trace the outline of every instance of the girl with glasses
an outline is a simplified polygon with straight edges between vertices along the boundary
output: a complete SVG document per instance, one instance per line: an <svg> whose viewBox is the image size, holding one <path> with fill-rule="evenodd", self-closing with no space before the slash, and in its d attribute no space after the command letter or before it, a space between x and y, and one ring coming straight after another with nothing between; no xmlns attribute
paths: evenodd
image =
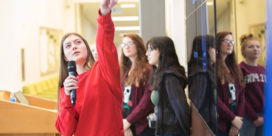
<svg viewBox="0 0 272 136"><path fill-rule="evenodd" d="M121 70L121 78L122 76L121 84L123 91L123 123L125 132L125 136L141 136L150 136L154 135L154 129L149 128L148 125L147 118L146 118L149 113L153 112L153 104L151 103L150 96L151 92L149 89L149 75L151 68L147 61L146 55L145 57L146 51L142 38L136 34L125 34L123 40L123 44L121 44L121 60L120 64Z"/></svg>
<svg viewBox="0 0 272 136"><path fill-rule="evenodd" d="M218 49L217 58L217 93L218 103L217 101L219 118L218 119L218 130L216 136L237 136L241 128L243 123L244 107L244 96L243 81L242 73L238 65L235 57L234 46L233 38L231 32L220 32L216 35L217 43L217 51Z"/></svg>

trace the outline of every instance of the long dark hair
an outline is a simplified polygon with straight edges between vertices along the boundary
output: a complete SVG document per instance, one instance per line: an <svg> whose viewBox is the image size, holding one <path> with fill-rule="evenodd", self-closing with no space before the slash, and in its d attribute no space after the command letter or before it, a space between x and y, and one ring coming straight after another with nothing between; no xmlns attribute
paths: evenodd
<svg viewBox="0 0 272 136"><path fill-rule="evenodd" d="M65 57L63 49L63 43L66 38L72 35L74 35L78 37L83 41L86 46L87 50L87 56L86 60L84 64L84 68L85 67L88 69L90 69L93 65L95 63L94 59L90 50L90 48L87 42L82 36L77 33L68 33L64 35L61 41L60 50L61 50L60 59L60 67L59 78L58 87L58 91L63 87L63 83L66 78L67 78L68 74L67 66L68 62L65 59Z"/></svg>
<svg viewBox="0 0 272 136"><path fill-rule="evenodd" d="M235 77L233 77L233 75L237 75L240 85L243 86L242 79L243 81L242 73L239 67L238 66L235 55L235 53L234 48L232 53L226 57L225 62L223 62L223 58L222 60L220 53L221 53L221 46L224 39L227 35L232 35L232 33L230 32L218 32L216 36L217 44L217 48L218 52L217 57L217 75L221 81L221 84L223 84L227 82L232 83L234 83ZM230 72L232 73L229 73Z"/></svg>
<svg viewBox="0 0 272 136"><path fill-rule="evenodd" d="M141 81L143 82L147 80L146 77L146 76L148 69L150 69L147 61L146 50L144 43L142 39L139 35L135 34L125 34L124 37L127 37L131 39L136 47L137 53L134 67L132 67L132 63L130 59L124 55L123 51L121 51L121 57L120 61L121 75L122 80L125 73L127 73L130 71L131 74L127 76L129 77L123 82L127 85L130 85L138 83Z"/></svg>
<svg viewBox="0 0 272 136"><path fill-rule="evenodd" d="M211 59L209 52L208 52L210 48L215 48L215 40L214 36L210 35L199 35L194 38L192 47L192 51L190 59L188 63L189 73L190 71L190 69L196 65L201 66L203 71L205 67L205 65L207 70L211 70L213 69L210 60L211 62L210 57Z"/></svg>
<svg viewBox="0 0 272 136"><path fill-rule="evenodd" d="M184 76L185 80L185 71L184 67L180 65L175 49L174 42L168 37L153 37L148 41L146 45L147 47L148 48L152 50L158 50L159 52L159 62L158 67L154 66L152 66L152 69L150 81L150 89L152 90L157 89L158 86L160 81L162 80L163 73L171 67L175 67L175 68L180 74Z"/></svg>

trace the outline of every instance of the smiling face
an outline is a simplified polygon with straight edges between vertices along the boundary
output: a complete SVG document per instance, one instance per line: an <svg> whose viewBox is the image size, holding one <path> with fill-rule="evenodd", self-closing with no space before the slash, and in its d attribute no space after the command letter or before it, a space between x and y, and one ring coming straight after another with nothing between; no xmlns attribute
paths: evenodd
<svg viewBox="0 0 272 136"><path fill-rule="evenodd" d="M66 61L70 61L72 60L76 61L77 64L84 64L86 60L87 56L87 49L85 44L81 38L75 35L69 35L64 41L62 47L64 53L65 59Z"/></svg>
<svg viewBox="0 0 272 136"><path fill-rule="evenodd" d="M229 55L233 52L234 44L233 40L232 35L228 34L230 35L225 36L222 42L221 41L221 46L220 53L224 55Z"/></svg>
<svg viewBox="0 0 272 136"><path fill-rule="evenodd" d="M259 59L261 51L261 47L259 41L255 40L248 40L246 43L246 45L244 49L243 51L242 49L242 52L244 56L246 59L255 60Z"/></svg>

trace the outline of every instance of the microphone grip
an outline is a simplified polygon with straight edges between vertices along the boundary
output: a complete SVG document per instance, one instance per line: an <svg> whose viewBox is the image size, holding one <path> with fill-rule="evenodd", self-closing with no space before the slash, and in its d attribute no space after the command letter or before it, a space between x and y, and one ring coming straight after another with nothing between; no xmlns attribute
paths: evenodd
<svg viewBox="0 0 272 136"><path fill-rule="evenodd" d="M75 106L76 102L76 89L73 89L72 91L71 89L70 98L72 106ZM77 76L76 72L72 71L71 70L68 74L73 76Z"/></svg>
<svg viewBox="0 0 272 136"><path fill-rule="evenodd" d="M71 103L74 107L76 103L76 90L75 89L71 91L70 96Z"/></svg>

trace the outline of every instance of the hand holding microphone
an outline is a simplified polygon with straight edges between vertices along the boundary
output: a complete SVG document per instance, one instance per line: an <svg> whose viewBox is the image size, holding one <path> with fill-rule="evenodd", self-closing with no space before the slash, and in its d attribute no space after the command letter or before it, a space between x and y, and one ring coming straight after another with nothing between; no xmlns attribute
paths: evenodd
<svg viewBox="0 0 272 136"><path fill-rule="evenodd" d="M75 61L69 61L68 64L67 68L68 70L68 76L65 80L63 86L64 84L64 88L66 95L70 95L71 103L74 106L76 102L76 89L78 88L77 83L77 79L76 75L77 77L76 66Z"/></svg>

